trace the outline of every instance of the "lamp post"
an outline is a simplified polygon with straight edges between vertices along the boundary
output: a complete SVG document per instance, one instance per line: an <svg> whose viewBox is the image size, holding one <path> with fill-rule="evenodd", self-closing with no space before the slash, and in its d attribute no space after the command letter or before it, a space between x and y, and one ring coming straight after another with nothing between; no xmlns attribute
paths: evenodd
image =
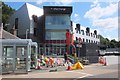
<svg viewBox="0 0 120 80"><path fill-rule="evenodd" d="M26 29L26 40L28 36L28 33L29 29Z"/></svg>

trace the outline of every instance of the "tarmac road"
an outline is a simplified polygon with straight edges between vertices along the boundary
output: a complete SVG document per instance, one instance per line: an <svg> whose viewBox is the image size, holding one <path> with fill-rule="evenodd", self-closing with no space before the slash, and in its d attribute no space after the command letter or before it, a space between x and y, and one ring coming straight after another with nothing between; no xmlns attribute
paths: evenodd
<svg viewBox="0 0 120 80"><path fill-rule="evenodd" d="M103 66L99 64L93 64L91 65L86 65L84 69L82 70L69 70L71 71L64 70L67 68L63 67L58 67L58 71L54 72L50 72L47 70L39 70L31 72L30 72L27 74L22 74L14 75L16 74L2 75L2 77L3 79L1 80L4 80L4 78L73 78L71 79L78 80L80 78L118 78L118 67L117 63L116 65L113 65ZM15 79L11 79L13 80ZM19 79L21 80L23 79Z"/></svg>

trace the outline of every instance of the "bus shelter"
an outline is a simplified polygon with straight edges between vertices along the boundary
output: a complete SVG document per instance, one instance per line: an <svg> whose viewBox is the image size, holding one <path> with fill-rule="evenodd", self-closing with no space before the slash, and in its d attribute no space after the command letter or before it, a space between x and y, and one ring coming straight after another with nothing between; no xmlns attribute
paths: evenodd
<svg viewBox="0 0 120 80"><path fill-rule="evenodd" d="M31 71L31 64L33 64L32 62L34 62L34 68L36 66L37 54L37 43L31 41L33 40L29 39L3 39L2 42L2 51L3 49L2 54L2 73L12 73L10 72L15 73L28 73L28 71ZM33 52L32 50L33 48ZM35 59L32 59L33 58Z"/></svg>

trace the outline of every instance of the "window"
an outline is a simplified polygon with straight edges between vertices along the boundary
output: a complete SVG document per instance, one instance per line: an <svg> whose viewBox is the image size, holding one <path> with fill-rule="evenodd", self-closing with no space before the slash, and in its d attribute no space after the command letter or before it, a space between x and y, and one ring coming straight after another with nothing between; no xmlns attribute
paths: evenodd
<svg viewBox="0 0 120 80"><path fill-rule="evenodd" d="M65 29L69 29L69 28L71 25L70 19L69 15L47 15L45 18L45 23L46 29L62 29L60 28Z"/></svg>
<svg viewBox="0 0 120 80"><path fill-rule="evenodd" d="M46 16L46 24L53 25L59 25L57 24L61 25L65 25L70 23L70 20L68 23L69 17L70 16L64 15L59 16L61 15L54 15L52 16Z"/></svg>
<svg viewBox="0 0 120 80"><path fill-rule="evenodd" d="M91 32L91 36L92 38L92 34Z"/></svg>
<svg viewBox="0 0 120 80"><path fill-rule="evenodd" d="M78 40L77 36L76 38L76 42Z"/></svg>
<svg viewBox="0 0 120 80"><path fill-rule="evenodd" d="M83 37L83 42L85 42L85 39Z"/></svg>
<svg viewBox="0 0 120 80"><path fill-rule="evenodd" d="M88 43L88 39L86 39L87 44Z"/></svg>
<svg viewBox="0 0 120 80"><path fill-rule="evenodd" d="M90 39L89 42L90 44Z"/></svg>
<svg viewBox="0 0 120 80"><path fill-rule="evenodd" d="M84 30L81 30L82 33L80 34L84 35Z"/></svg>
<svg viewBox="0 0 120 80"><path fill-rule="evenodd" d="M37 30L38 29L34 28L34 36L37 36Z"/></svg>
<svg viewBox="0 0 120 80"><path fill-rule="evenodd" d="M91 43L93 43L93 40L91 40Z"/></svg>
<svg viewBox="0 0 120 80"><path fill-rule="evenodd" d="M46 32L46 40L65 40L66 38L65 33L67 32Z"/></svg>
<svg viewBox="0 0 120 80"><path fill-rule="evenodd" d="M15 29L18 29L18 18L15 18Z"/></svg>

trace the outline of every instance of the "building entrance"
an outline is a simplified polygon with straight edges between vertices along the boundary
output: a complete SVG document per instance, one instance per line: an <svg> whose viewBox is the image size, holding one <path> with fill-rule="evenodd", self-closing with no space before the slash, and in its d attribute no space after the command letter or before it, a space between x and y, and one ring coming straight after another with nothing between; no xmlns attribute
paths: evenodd
<svg viewBox="0 0 120 80"><path fill-rule="evenodd" d="M55 55L60 56L64 54L66 50L66 49L65 45L52 44L50 44L50 45L45 47L45 55Z"/></svg>

